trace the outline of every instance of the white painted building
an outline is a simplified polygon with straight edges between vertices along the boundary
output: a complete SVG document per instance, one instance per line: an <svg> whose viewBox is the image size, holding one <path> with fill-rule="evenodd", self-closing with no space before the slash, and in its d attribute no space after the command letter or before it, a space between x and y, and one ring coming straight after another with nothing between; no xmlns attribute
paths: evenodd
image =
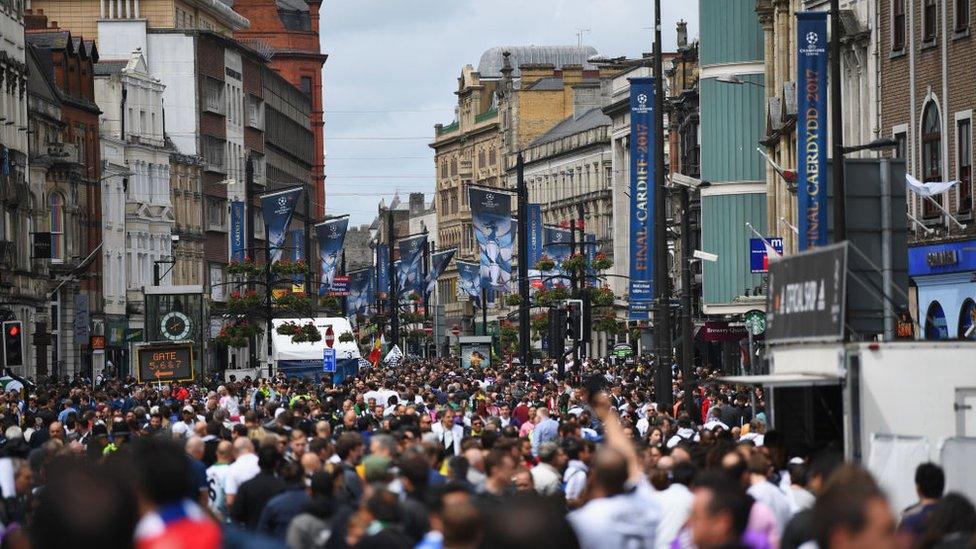
<svg viewBox="0 0 976 549"><path fill-rule="evenodd" d="M136 305L128 309L130 328L142 327L141 307L143 287L154 284L153 264L171 259L172 231L175 222L170 195L170 150L166 146L163 133L163 97L164 85L150 74L141 50L135 50L124 60L100 62L96 68L95 88L97 101L102 112L101 119L102 156L108 169L126 176L104 178L102 183L103 205L103 223L106 312L117 314L126 313L125 304ZM167 273L169 264L160 264L160 274ZM167 285L170 275L166 274L158 282Z"/></svg>

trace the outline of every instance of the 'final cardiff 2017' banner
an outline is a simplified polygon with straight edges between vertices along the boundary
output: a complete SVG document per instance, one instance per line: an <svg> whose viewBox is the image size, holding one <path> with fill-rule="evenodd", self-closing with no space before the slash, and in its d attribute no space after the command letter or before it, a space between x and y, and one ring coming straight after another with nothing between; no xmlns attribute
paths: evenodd
<svg viewBox="0 0 976 549"><path fill-rule="evenodd" d="M262 214L266 229L272 262L278 261L281 257L286 239L288 227L293 216L296 204L302 192L301 186L295 188L277 191L261 195Z"/></svg>
<svg viewBox="0 0 976 549"><path fill-rule="evenodd" d="M654 155L656 146L653 133L655 96L655 83L653 78L630 78L630 112L631 122L630 145L630 231L629 253L630 267L629 301L653 301L653 252L654 182Z"/></svg>
<svg viewBox="0 0 976 549"><path fill-rule="evenodd" d="M245 260L246 256L246 234L245 203L241 201L234 201L230 203L230 260L236 262L241 262Z"/></svg>
<svg viewBox="0 0 976 549"><path fill-rule="evenodd" d="M386 299L390 290L389 263L389 248L387 244L378 244L376 247L376 257L375 264L377 271L377 294L380 299Z"/></svg>
<svg viewBox="0 0 976 549"><path fill-rule="evenodd" d="M320 283L319 294L323 295L328 292L336 273L348 225L348 216L325 221L315 226L318 241L322 273Z"/></svg>
<svg viewBox="0 0 976 549"><path fill-rule="evenodd" d="M543 244L543 224L541 210L541 204L535 203L529 203L527 206L527 221L528 233L527 238L528 248L525 260L526 260L529 269L535 269L536 264L544 253Z"/></svg>
<svg viewBox="0 0 976 549"><path fill-rule="evenodd" d="M422 268L422 263L427 242L427 234L422 234L417 236L404 239L399 242L400 262L398 271L399 297L401 301L407 301L412 293L421 294L424 286Z"/></svg>
<svg viewBox="0 0 976 549"><path fill-rule="evenodd" d="M827 190L826 186L827 136L826 116L827 110L827 12L797 12L797 130L798 184L799 250L828 244L827 233Z"/></svg>
<svg viewBox="0 0 976 549"><path fill-rule="evenodd" d="M508 194L484 189L469 188L469 196L475 237L479 243L482 285L487 288L503 291L507 290L512 274L513 234L512 211L511 207L512 196Z"/></svg>
<svg viewBox="0 0 976 549"><path fill-rule="evenodd" d="M425 293L425 303L426 301L426 296L432 293L436 286L437 280L446 269L450 261L454 256L456 249L449 249L436 252L432 255L431 263L432 263L430 271L427 275Z"/></svg>

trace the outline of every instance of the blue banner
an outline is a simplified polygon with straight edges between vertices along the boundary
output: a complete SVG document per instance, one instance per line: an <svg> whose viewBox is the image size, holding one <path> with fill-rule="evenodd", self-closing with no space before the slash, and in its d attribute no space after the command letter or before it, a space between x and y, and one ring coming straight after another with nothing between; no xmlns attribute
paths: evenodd
<svg viewBox="0 0 976 549"><path fill-rule="evenodd" d="M430 295L436 287L437 280L446 269L450 261L455 256L456 249L450 249L436 252L432 255L430 272L427 275L424 301L427 301L426 297Z"/></svg>
<svg viewBox="0 0 976 549"><path fill-rule="evenodd" d="M397 281L399 288L399 299L406 302L411 294L416 293L421 296L424 287L422 267L424 256L424 250L427 245L427 234L420 235L401 240L399 244L400 257Z"/></svg>
<svg viewBox="0 0 976 549"><path fill-rule="evenodd" d="M552 287L555 285L563 285L568 286L570 282L569 278L565 276L565 272L562 268L562 262L570 257L572 253L572 248L571 244L572 236L571 230L557 227L544 227L545 253L548 258L552 259L555 264L553 269L549 271L544 271L540 273L544 278L546 287Z"/></svg>
<svg viewBox="0 0 976 549"><path fill-rule="evenodd" d="M341 217L320 223L315 226L318 242L321 266L321 275L319 291L319 295L323 295L329 291L337 270L348 225L348 217Z"/></svg>
<svg viewBox="0 0 976 549"><path fill-rule="evenodd" d="M587 267L586 268L586 276L588 285L599 286L596 276L596 272L592 266L597 254L598 248L595 234L585 234L584 244L584 248Z"/></svg>
<svg viewBox="0 0 976 549"><path fill-rule="evenodd" d="M544 253L543 242L543 225L541 209L541 204L529 203L527 206L528 219L527 220L528 233L527 238L528 248L526 258L529 269L535 269L536 264Z"/></svg>
<svg viewBox="0 0 976 549"><path fill-rule="evenodd" d="M347 316L353 319L359 314L364 315L368 313L373 298L372 291L373 269L369 268L352 272L348 274L349 280L349 295L346 299Z"/></svg>
<svg viewBox="0 0 976 549"><path fill-rule="evenodd" d="M768 254L766 247L766 241L770 244L776 252L782 255L783 251L783 239L778 237L767 237L765 242L760 238L750 238L750 261L751 273L756 274L767 273L769 261Z"/></svg>
<svg viewBox="0 0 976 549"><path fill-rule="evenodd" d="M272 262L278 261L281 257L287 236L287 231L294 213L296 204L302 192L301 186L291 189L273 192L261 195L262 214L266 229Z"/></svg>
<svg viewBox="0 0 976 549"><path fill-rule="evenodd" d="M246 252L246 220L245 203L242 201L232 201L230 205L230 260L233 262L241 262L245 260L248 255Z"/></svg>
<svg viewBox="0 0 976 549"><path fill-rule="evenodd" d="M376 247L376 258L375 265L378 273L377 280L377 291L379 299L387 299L390 285L389 268L389 248L387 244L378 244Z"/></svg>
<svg viewBox="0 0 976 549"><path fill-rule="evenodd" d="M827 183L826 179L827 145L827 55L827 12L797 12L797 89L797 128L798 184L799 250L828 244L827 233Z"/></svg>
<svg viewBox="0 0 976 549"><path fill-rule="evenodd" d="M481 307L481 287L480 264L458 261L456 263L459 276L458 281L458 289L459 293L468 295L476 307Z"/></svg>
<svg viewBox="0 0 976 549"><path fill-rule="evenodd" d="M482 285L487 288L506 292L512 275L513 235L512 211L511 207L512 195L478 188L469 188L469 198L475 237L479 244Z"/></svg>
<svg viewBox="0 0 976 549"><path fill-rule="evenodd" d="M304 261L305 249L305 238L304 229L297 229L289 231L291 243L291 258L293 262ZM300 287L300 291L306 292L304 286L305 276L301 274L295 274L292 278L294 285Z"/></svg>
<svg viewBox="0 0 976 549"><path fill-rule="evenodd" d="M631 120L630 143L630 235L629 250L630 270L629 301L653 301L653 251L654 183L654 163L655 145L652 130L654 122L655 87L653 78L630 78L630 114Z"/></svg>

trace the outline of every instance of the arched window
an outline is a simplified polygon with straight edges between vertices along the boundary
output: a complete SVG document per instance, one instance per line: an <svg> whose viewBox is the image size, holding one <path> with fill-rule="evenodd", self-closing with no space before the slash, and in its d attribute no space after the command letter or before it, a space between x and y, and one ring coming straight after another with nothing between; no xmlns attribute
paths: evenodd
<svg viewBox="0 0 976 549"><path fill-rule="evenodd" d="M933 301L929 306L925 322L925 340L937 340L948 339L948 332L946 319L944 311L941 305L938 301Z"/></svg>
<svg viewBox="0 0 976 549"><path fill-rule="evenodd" d="M64 243L64 207L62 194L57 193L52 193L49 198L50 210L51 254L51 259L53 263L62 263L64 259L65 248Z"/></svg>
<svg viewBox="0 0 976 549"><path fill-rule="evenodd" d="M935 101L929 101L924 110L922 120L922 178L924 182L937 181L943 181L941 120ZM923 203L923 216L928 217L935 217L940 214L939 210L926 199ZM931 197L941 204L942 196Z"/></svg>
<svg viewBox="0 0 976 549"><path fill-rule="evenodd" d="M976 314L976 302L972 299L966 299L963 304L960 311L960 316L958 326L958 338L963 339L976 340Z"/></svg>

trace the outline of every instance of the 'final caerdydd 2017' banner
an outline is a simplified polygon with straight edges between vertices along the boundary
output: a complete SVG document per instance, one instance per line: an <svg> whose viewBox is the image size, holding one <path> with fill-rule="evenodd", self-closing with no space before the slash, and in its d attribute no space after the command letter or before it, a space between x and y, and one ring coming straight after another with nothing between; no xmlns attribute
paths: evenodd
<svg viewBox="0 0 976 549"><path fill-rule="evenodd" d="M376 257L375 264L377 271L377 294L380 299L386 299L390 290L389 261L389 248L387 244L378 244L376 247Z"/></svg>
<svg viewBox="0 0 976 549"><path fill-rule="evenodd" d="M827 149L826 139L827 85L827 12L797 12L797 126L798 186L799 246L800 250L827 244L827 200L826 175Z"/></svg>
<svg viewBox="0 0 976 549"><path fill-rule="evenodd" d="M469 188L470 204L475 235L480 247L480 264L482 283L485 287L502 291L506 291L511 278L513 246L512 204L512 195L483 189Z"/></svg>
<svg viewBox="0 0 976 549"><path fill-rule="evenodd" d="M318 241L322 273L320 283L319 294L322 295L328 292L336 273L348 225L348 216L325 221L315 226Z"/></svg>
<svg viewBox="0 0 976 549"><path fill-rule="evenodd" d="M432 255L431 268L426 280L425 297L433 292L437 284L437 280L445 270L456 252L455 248L436 252Z"/></svg>
<svg viewBox="0 0 976 549"><path fill-rule="evenodd" d="M372 284L373 278L373 268L368 268L352 272L348 274L349 280L349 295L346 302L347 316L353 318L358 314L366 315L373 300Z"/></svg>
<svg viewBox="0 0 976 549"><path fill-rule="evenodd" d="M459 275L458 284L459 292L468 295L476 307L481 307L481 285L480 264L458 261L456 263Z"/></svg>
<svg viewBox="0 0 976 549"><path fill-rule="evenodd" d="M230 260L237 262L244 261L247 256L246 249L246 230L245 203L241 201L232 201L230 205Z"/></svg>
<svg viewBox="0 0 976 549"><path fill-rule="evenodd" d="M629 300L648 302L653 300L653 227L655 189L654 184L654 157L656 144L653 132L655 96L655 83L653 78L630 78L630 112L631 122L630 145L630 238L629 246L630 275Z"/></svg>
<svg viewBox="0 0 976 549"><path fill-rule="evenodd" d="M399 241L400 261L398 272L399 297L401 301L407 300L412 293L421 294L424 284L423 280L422 265L424 250L427 245L427 234L415 236Z"/></svg>
<svg viewBox="0 0 976 549"><path fill-rule="evenodd" d="M291 258L292 262L305 261L305 236L304 229L295 229L290 231L291 249ZM302 274L296 274L292 276L293 286L293 291L299 291L304 292L307 290L304 288L305 276Z"/></svg>
<svg viewBox="0 0 976 549"><path fill-rule="evenodd" d="M271 254L271 262L278 261L281 257L286 239L288 227L293 216L296 204L302 192L301 186L295 188L273 192L261 195L262 214L266 228Z"/></svg>
<svg viewBox="0 0 976 549"><path fill-rule="evenodd" d="M533 203L529 203L527 206L528 219L527 220L528 233L527 237L528 249L525 258L529 269L535 269L536 264L544 253L543 242L543 224L541 210L541 204Z"/></svg>

